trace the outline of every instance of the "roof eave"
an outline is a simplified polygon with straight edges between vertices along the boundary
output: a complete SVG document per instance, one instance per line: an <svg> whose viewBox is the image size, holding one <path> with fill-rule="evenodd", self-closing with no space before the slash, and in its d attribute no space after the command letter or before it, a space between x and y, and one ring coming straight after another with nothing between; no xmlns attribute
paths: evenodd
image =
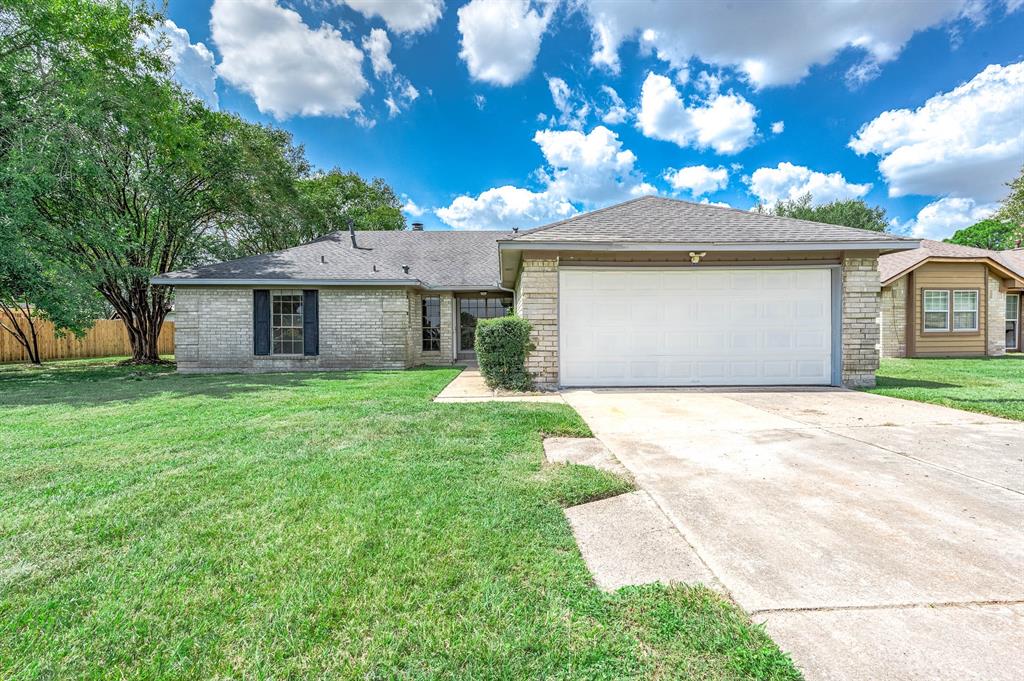
<svg viewBox="0 0 1024 681"><path fill-rule="evenodd" d="M157 276L150 279L151 284L156 285L181 286L398 286L415 287L424 286L420 280L379 280L369 279L365 280L345 279L303 279L299 278L289 279L260 279L256 278L244 279L220 278L182 278Z"/></svg>
<svg viewBox="0 0 1024 681"><path fill-rule="evenodd" d="M995 259L987 256L973 256L965 257L939 256L929 256L918 261L880 282L882 286L886 286L915 270L928 263L945 263L984 264L1004 275L1006 279L1021 281L1021 276Z"/></svg>

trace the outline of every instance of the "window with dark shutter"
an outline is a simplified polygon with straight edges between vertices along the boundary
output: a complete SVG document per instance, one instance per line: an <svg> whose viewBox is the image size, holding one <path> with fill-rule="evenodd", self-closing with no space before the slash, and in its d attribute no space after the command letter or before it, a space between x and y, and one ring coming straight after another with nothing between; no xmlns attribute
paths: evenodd
<svg viewBox="0 0 1024 681"><path fill-rule="evenodd" d="M271 327L270 294L269 290L253 290L253 327L254 355L269 355L271 344Z"/></svg>
<svg viewBox="0 0 1024 681"><path fill-rule="evenodd" d="M303 340L304 344L303 353L307 356L315 356L319 354L319 326L318 303L318 290L304 290L303 293Z"/></svg>

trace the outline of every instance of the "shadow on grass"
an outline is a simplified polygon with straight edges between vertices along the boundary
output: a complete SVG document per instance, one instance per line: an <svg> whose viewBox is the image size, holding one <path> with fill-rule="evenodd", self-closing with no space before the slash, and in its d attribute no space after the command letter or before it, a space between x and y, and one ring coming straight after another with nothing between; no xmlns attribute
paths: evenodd
<svg viewBox="0 0 1024 681"><path fill-rule="evenodd" d="M931 389L954 388L965 387L959 384L917 379L911 379L884 377L878 376L876 387L881 388L927 388Z"/></svg>
<svg viewBox="0 0 1024 681"><path fill-rule="evenodd" d="M127 401L139 401L158 396L170 399L198 396L226 399L242 394L271 390L286 390L327 380L351 380L367 374L381 375L394 372L333 371L329 372L180 374L168 366L128 367L111 364L66 364L40 367L0 367L0 407L11 407L62 404L70 406L88 406Z"/></svg>

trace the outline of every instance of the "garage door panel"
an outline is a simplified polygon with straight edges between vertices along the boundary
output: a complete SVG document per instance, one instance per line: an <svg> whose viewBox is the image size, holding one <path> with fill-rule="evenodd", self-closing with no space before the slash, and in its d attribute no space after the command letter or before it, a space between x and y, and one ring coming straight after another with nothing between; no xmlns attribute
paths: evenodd
<svg viewBox="0 0 1024 681"><path fill-rule="evenodd" d="M831 380L831 272L827 269L785 270L763 269L725 270L693 269L642 271L626 269L588 270L564 268L560 273L560 318L562 385L702 385L829 384Z"/></svg>

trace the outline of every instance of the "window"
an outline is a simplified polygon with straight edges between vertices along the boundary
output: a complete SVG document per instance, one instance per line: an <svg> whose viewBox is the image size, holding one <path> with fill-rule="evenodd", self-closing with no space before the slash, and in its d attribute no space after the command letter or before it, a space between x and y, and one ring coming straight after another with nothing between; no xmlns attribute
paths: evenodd
<svg viewBox="0 0 1024 681"><path fill-rule="evenodd" d="M485 297L462 297L458 299L459 307L459 351L474 351L475 337L475 331L477 320L507 316L512 309L513 303L511 297L498 296L489 296Z"/></svg>
<svg viewBox="0 0 1024 681"><path fill-rule="evenodd" d="M978 323L979 297L978 291L953 291L953 331L976 331L980 328Z"/></svg>
<svg viewBox="0 0 1024 681"><path fill-rule="evenodd" d="M299 290L273 290L271 294L271 306L272 354L303 354L304 349L303 338L303 292Z"/></svg>
<svg viewBox="0 0 1024 681"><path fill-rule="evenodd" d="M1007 294L1006 299L1006 349L1018 349L1020 305L1020 294Z"/></svg>
<svg viewBox="0 0 1024 681"><path fill-rule="evenodd" d="M424 297L422 300L422 350L428 352L440 351L440 297Z"/></svg>
<svg viewBox="0 0 1024 681"><path fill-rule="evenodd" d="M949 331L949 291L928 290L923 291L924 311L924 331Z"/></svg>

